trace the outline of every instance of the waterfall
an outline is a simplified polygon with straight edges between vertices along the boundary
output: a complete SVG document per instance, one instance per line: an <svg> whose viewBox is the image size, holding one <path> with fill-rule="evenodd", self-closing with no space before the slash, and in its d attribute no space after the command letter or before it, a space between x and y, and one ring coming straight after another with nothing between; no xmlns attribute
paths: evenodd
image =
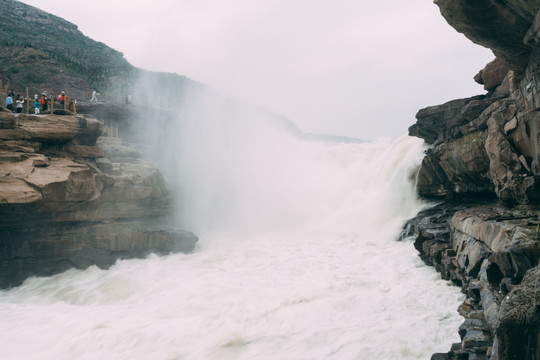
<svg viewBox="0 0 540 360"><path fill-rule="evenodd" d="M200 236L200 244L194 253L120 261L107 271L92 266L85 270L73 270L48 278L31 278L18 288L0 291L0 331L3 335L2 358L7 359L217 359L411 359L428 359L432 353L445 351L459 339L456 331L462 320L455 310L463 298L458 289L441 279L435 270L422 263L410 241L395 241L404 221L425 206L415 195L414 174L422 157L423 145L419 140L405 136L396 140L350 143L307 141L271 122L263 126L252 121L208 126L203 122L186 124L168 131L172 143L164 136L161 141L170 151L161 164L182 205L177 222L194 225Z"/></svg>

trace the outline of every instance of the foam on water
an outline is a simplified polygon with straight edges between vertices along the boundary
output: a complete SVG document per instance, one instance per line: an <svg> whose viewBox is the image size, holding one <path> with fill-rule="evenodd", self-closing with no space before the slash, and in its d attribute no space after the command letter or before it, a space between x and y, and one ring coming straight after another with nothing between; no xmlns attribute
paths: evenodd
<svg viewBox="0 0 540 360"><path fill-rule="evenodd" d="M199 180L192 195L180 194L191 213L187 217L202 237L195 253L121 261L107 271L92 267L86 270L71 270L51 278L31 278L18 288L0 292L0 330L3 359L393 359L428 359L431 353L447 351L452 343L458 341L457 328L462 320L455 311L462 297L458 289L441 280L434 270L421 262L410 241L399 242L395 240L405 220L424 207L414 194L413 174L422 156L422 143L417 139L404 137L397 140L358 144L330 144L281 139L280 146L269 154L255 145L249 153L218 153L230 159L228 167L222 167L219 179L206 179L207 172L214 170L199 153L199 163L182 164L182 169Z"/></svg>

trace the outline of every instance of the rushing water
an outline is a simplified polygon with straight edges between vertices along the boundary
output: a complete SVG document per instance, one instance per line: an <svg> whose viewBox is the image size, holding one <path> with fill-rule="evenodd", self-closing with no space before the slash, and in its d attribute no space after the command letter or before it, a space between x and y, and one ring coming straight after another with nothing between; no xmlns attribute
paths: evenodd
<svg viewBox="0 0 540 360"><path fill-rule="evenodd" d="M287 136L269 151L257 138L247 152L223 138L214 140L216 151L203 146L198 154L184 149L178 160L184 179L180 196L184 205L181 221L199 234L200 242L194 253L120 261L107 271L92 267L86 270L71 270L53 277L29 279L20 287L0 292L0 338L2 359L278 359L429 359L432 352L445 352L458 339L457 330L461 320L455 309L463 298L458 289L441 280L435 271L422 263L410 241L398 242L396 238L405 220L413 216L424 206L414 195L414 171L422 156L422 143L417 139L405 137L392 141L344 144L300 141Z"/></svg>

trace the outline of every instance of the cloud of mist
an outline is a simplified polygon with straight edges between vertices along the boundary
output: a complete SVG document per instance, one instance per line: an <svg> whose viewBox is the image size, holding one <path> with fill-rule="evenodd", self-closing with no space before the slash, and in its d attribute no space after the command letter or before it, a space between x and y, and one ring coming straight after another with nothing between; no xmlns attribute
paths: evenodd
<svg viewBox="0 0 540 360"><path fill-rule="evenodd" d="M157 164L167 180L178 208L175 225L193 230L202 235L211 231L259 234L264 232L297 229L340 229L353 231L365 225L399 223L403 219L393 215L393 209L399 206L399 213L412 208L411 214L419 208L410 174L418 164L422 155L422 143L420 139L404 138L397 142L357 143L324 142L305 139L296 127L285 119L262 109L224 97L209 89L189 85L182 90L172 87L168 91L180 96L167 107L150 109L137 127L144 141L156 150L150 154L152 162ZM152 72L140 80L138 95L167 90L167 84L160 83Z"/></svg>
<svg viewBox="0 0 540 360"><path fill-rule="evenodd" d="M151 70L175 72L207 84L226 96L266 108L289 118L307 132L322 132L370 139L382 136L397 137L415 122L414 116L419 109L458 98L484 93L482 87L473 81L474 74L493 58L492 52L473 44L447 24L432 1L420 0L381 2L361 2L349 0L263 0L252 2L241 0L156 0L150 5L145 2L96 0L92 1L24 0L76 23L85 34L123 52L134 65Z"/></svg>

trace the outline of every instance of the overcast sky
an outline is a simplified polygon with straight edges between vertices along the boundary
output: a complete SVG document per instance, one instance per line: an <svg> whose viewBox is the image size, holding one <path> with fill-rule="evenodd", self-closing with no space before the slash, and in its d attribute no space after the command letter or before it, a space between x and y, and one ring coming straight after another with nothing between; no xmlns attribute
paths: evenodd
<svg viewBox="0 0 540 360"><path fill-rule="evenodd" d="M491 51L472 43L448 25L431 0L389 0L380 2L363 0L155 0L151 1L119 0L24 0L24 2L61 17L77 25L84 34L122 52L131 64L145 69L177 73L206 84L226 96L235 98L266 108L292 119L303 131L352 136L366 139L400 136L415 122L415 114L420 108L486 92L473 81L474 75L494 58Z"/></svg>

